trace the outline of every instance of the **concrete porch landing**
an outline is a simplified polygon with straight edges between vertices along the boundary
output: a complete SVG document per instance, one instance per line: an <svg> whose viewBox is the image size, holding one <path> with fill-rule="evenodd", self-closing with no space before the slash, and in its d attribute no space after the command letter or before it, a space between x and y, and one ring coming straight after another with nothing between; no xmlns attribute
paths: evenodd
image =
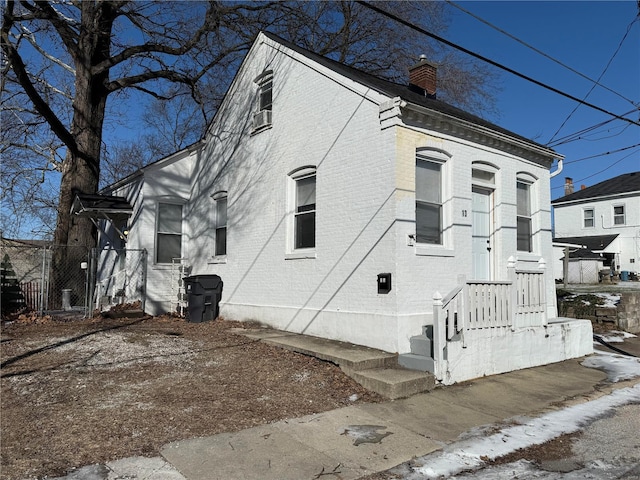
<svg viewBox="0 0 640 480"><path fill-rule="evenodd" d="M255 340L259 340L271 345L318 358L336 364L349 376L368 389L390 399L406 398L415 394L428 391L435 387L435 378L429 373L405 369L398 364L397 355L382 351L349 343L266 328L245 329L241 328L233 328L233 332Z"/></svg>

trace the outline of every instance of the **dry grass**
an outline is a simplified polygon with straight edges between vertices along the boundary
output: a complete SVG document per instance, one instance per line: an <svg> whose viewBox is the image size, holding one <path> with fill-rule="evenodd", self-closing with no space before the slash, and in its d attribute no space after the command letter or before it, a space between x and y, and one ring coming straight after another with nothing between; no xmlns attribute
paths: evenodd
<svg viewBox="0 0 640 480"><path fill-rule="evenodd" d="M245 324L221 320L204 323L189 323L171 316L139 319L94 319L70 322L27 318L2 326L1 417L2 437L0 478L4 480L62 475L70 468L136 455L154 456L164 444L175 440L238 430L283 419L329 410L353 403L349 398L356 393L356 403L381 401L381 397L366 390L331 364L251 340L229 330Z"/></svg>

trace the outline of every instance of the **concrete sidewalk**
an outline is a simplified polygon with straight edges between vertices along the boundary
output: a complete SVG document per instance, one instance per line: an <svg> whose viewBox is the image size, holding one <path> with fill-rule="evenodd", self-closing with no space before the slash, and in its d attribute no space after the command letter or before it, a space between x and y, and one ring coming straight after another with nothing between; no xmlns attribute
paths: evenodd
<svg viewBox="0 0 640 480"><path fill-rule="evenodd" d="M79 470L64 478L68 480L133 479L178 480L232 480L236 479L295 480L326 478L355 479L390 468L437 450L454 441L463 433L479 427L507 422L514 416L537 416L573 403L581 403L636 382L608 383L604 372L582 366L581 358L480 379L446 387L441 387L403 399L374 404L356 405L304 417L290 419L237 432L185 440L168 444L160 452L163 457L128 459L108 463L105 469L93 476L87 470L83 476ZM636 349L640 343L637 338L623 345Z"/></svg>
<svg viewBox="0 0 640 480"><path fill-rule="evenodd" d="M539 414L560 403L594 394L594 387L606 379L605 373L581 366L578 359L510 373L453 386L440 388L402 400L348 407L305 417L287 420L242 431L177 442L167 445L161 452L162 456L189 480L239 479L290 480L312 479L329 472L340 473L332 478L355 479L379 471L385 470L412 459L429 453L456 439L459 435L473 428L502 421L517 415Z"/></svg>

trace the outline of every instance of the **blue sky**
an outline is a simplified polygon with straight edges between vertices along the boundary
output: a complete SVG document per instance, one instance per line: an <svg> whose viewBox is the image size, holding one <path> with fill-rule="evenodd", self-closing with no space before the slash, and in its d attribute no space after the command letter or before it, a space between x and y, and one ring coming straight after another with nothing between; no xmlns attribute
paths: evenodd
<svg viewBox="0 0 640 480"><path fill-rule="evenodd" d="M598 86L586 97L586 101L618 115L624 114L636 108L628 117L640 121L640 89L640 20L634 23L621 46L623 37L638 14L637 1L573 1L563 2L541 1L530 2L520 1L455 1L459 6L595 81L606 71L599 82L627 99ZM557 140L614 118L582 104L556 135L556 133L578 103L503 71L498 106L500 117L490 119L503 127L545 145L553 138ZM446 38L451 41L575 97L584 99L594 84L537 53L453 6L449 5L451 25ZM640 146L587 160L580 159L640 144L640 127L617 119L596 130L584 134L582 139L554 146L555 151L565 156L563 171L551 180L551 198L556 199L564 194L565 177L572 177L577 190L582 185L589 186L621 174L640 170Z"/></svg>

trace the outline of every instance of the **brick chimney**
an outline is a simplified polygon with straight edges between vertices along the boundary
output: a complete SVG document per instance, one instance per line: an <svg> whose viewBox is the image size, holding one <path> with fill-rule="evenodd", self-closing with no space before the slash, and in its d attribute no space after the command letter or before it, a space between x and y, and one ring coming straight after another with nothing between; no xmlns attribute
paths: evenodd
<svg viewBox="0 0 640 480"><path fill-rule="evenodd" d="M564 189L565 195L570 195L568 194L574 193L574 187L572 178L568 177L565 177L565 182Z"/></svg>
<svg viewBox="0 0 640 480"><path fill-rule="evenodd" d="M423 90L428 96L435 97L436 93L436 75L437 67L433 64L427 61L425 55L421 55L418 63L417 63L409 68L409 82L410 86L417 87Z"/></svg>

